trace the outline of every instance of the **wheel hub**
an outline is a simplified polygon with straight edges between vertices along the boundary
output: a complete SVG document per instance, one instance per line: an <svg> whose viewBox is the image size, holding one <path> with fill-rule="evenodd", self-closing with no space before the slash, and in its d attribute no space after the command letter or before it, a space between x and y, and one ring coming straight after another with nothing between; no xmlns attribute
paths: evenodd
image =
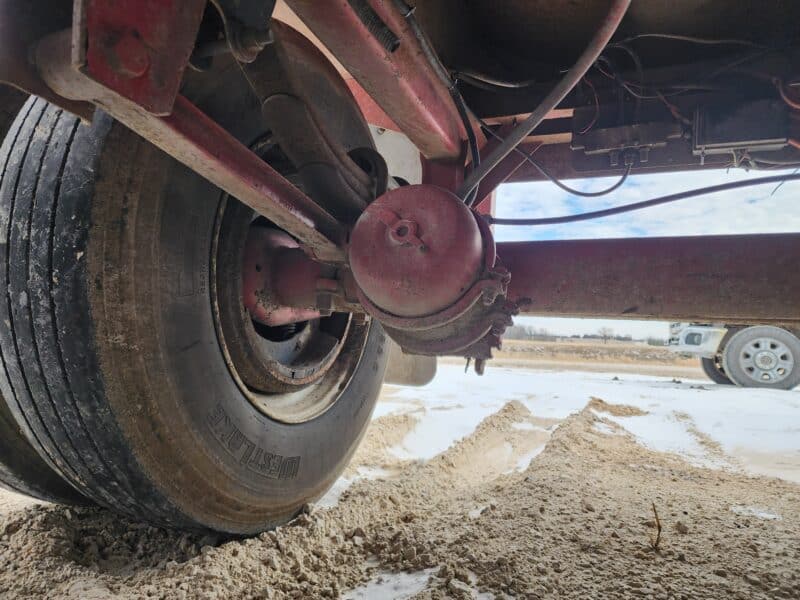
<svg viewBox="0 0 800 600"><path fill-rule="evenodd" d="M303 266L310 266L305 259L295 262L303 253L292 238L262 219L254 219L253 211L235 200L227 199L223 204L217 227L213 265L214 301L219 338L230 370L240 389L255 406L271 417L284 422L299 423L318 416L332 405L358 358L369 326L363 322L355 323L351 314L343 312L324 312L312 307L316 292L304 284L315 279L301 276L293 280ZM282 294L291 292L295 300L309 293L309 304L289 307L284 304Z"/></svg>
<svg viewBox="0 0 800 600"><path fill-rule="evenodd" d="M763 370L771 370L777 362L777 358L772 352L768 352L759 352L755 358L755 362L758 367Z"/></svg>
<svg viewBox="0 0 800 600"><path fill-rule="evenodd" d="M790 375L794 366L794 358L790 350L780 340L771 338L760 338L753 341L743 348L739 358L739 363L744 372L755 381L775 383L780 382Z"/></svg>

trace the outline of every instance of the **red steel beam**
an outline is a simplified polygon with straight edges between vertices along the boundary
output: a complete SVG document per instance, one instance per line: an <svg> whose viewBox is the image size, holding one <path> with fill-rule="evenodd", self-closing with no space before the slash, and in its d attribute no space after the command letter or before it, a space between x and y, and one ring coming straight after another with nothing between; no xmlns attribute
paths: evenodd
<svg viewBox="0 0 800 600"><path fill-rule="evenodd" d="M206 4L206 0L119 0L112 2L105 0L75 0L73 17L77 25L76 32L87 37L73 45L73 61L91 78L151 112L163 116L170 113L191 54Z"/></svg>
<svg viewBox="0 0 800 600"><path fill-rule="evenodd" d="M800 258L800 234L717 236L499 243L496 252L510 273L509 299L518 303L523 314L534 315L701 321L723 321L731 323L800 323L800 278L796 269Z"/></svg>
<svg viewBox="0 0 800 600"><path fill-rule="evenodd" d="M460 158L466 134L455 105L445 85L438 77L405 19L395 8L391 0L369 0L369 6L399 40L399 45L393 52L371 33L348 0L286 0L289 6L353 76L391 119L411 140L425 157L432 160Z"/></svg>

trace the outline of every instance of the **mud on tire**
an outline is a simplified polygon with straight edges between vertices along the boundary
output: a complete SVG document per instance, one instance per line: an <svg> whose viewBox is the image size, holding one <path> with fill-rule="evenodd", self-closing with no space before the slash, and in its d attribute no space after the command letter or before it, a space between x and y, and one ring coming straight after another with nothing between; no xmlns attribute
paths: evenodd
<svg viewBox="0 0 800 600"><path fill-rule="evenodd" d="M6 398L13 398L13 394L4 386L0 386L3 397L0 401L0 486L43 500L65 503L87 503L86 499L63 479L46 460L42 459L23 433L12 413L17 407L6 403ZM12 159L10 149L15 144L23 123L26 119L23 114L14 124L14 119L26 100L26 94L0 84L0 141L4 142L0 150L0 196L7 194L17 185L20 172L21 160L19 152ZM24 148L26 153L37 155L42 151L41 142L32 143Z"/></svg>
<svg viewBox="0 0 800 600"><path fill-rule="evenodd" d="M0 344L6 368L0 375L4 393L12 393L18 420L38 450L72 484L97 503L158 525L251 533L282 523L326 491L347 463L368 424L381 384L386 362L382 329L368 320L353 321L341 356L350 361L346 374L334 382L336 399L323 413L303 422L287 423L271 418L241 387L224 352L215 315L213 264L216 233L226 200L218 190L100 112L89 127L40 99L31 99L16 142L8 150L19 163L19 184L4 191L0 205L0 234L7 240L0 256L0 275L9 283L9 294L0 299ZM217 85L198 100L202 108L247 145L264 133L259 104L247 91L241 77L219 77ZM41 145L40 152L24 154L23 147Z"/></svg>

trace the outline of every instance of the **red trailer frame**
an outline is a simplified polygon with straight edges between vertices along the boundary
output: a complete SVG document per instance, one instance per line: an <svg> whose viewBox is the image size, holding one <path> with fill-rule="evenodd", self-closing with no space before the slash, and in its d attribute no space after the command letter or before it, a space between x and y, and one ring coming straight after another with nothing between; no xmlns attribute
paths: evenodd
<svg viewBox="0 0 800 600"><path fill-rule="evenodd" d="M800 281L794 274L794 262L800 253L800 235L606 240L496 245L497 264L475 263L475 282L496 278L499 271L511 275L481 311L464 300L464 290L452 289L452 308L401 322L369 301L348 267L352 225L336 219L177 93L194 44L205 0L177 3L171 0L147 0L145 9L137 2L76 1L71 28L27 34L3 40L0 79L46 97L68 109L88 116L91 104L99 107L295 237L311 260L338 267L337 283L327 289L340 305L369 313L399 332L396 337L420 352L404 335L423 340L422 329L439 326L438 334L458 343L428 342L432 353L454 353L483 359L498 342L508 316L516 313L686 320L720 319L748 322L800 323ZM326 3L290 0L289 4L354 77L368 97L371 110L377 106L419 149L425 161L425 185L413 186L419 198L440 197L430 187L431 183L454 194L469 170L468 138L474 133L482 160L500 157L479 184L478 199L488 198L497 186L518 171L525 160L507 144L485 140L475 119L462 119L456 99L429 56L429 51L396 1L373 0L363 3L397 38L387 41L375 36L351 2L344 0ZM593 43L606 45L631 0L615 0L604 26ZM484 245L495 246L487 227L454 232L435 220L426 223L430 235L478 235ZM0 3L0 24L27 32L18 4L6 0ZM420 278L408 285L422 295L443 276ZM445 274L461 264L461 255L438 256ZM37 70L32 71L23 51L34 41ZM286 277L303 290L315 283ZM509 123L500 133L518 136ZM319 277L319 269L308 268L309 277ZM468 341L463 339L464 330L475 331ZM566 85L553 107L572 87ZM493 305L499 294L506 305ZM289 288L281 297L293 298ZM526 134L517 141L531 142Z"/></svg>

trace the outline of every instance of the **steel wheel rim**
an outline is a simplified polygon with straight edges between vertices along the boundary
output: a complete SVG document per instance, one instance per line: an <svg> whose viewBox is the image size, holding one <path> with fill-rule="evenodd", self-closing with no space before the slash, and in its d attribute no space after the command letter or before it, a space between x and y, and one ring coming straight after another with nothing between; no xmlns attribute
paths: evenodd
<svg viewBox="0 0 800 600"><path fill-rule="evenodd" d="M369 319L356 319L345 313L335 313L329 317L306 322L299 331L283 340L274 340L253 321L244 309L241 299L241 271L244 240L258 218L254 211L228 195L222 194L215 225L211 261L211 300L218 340L230 373L242 393L260 412L277 421L289 424L304 423L319 417L334 405L349 381L361 359L369 328ZM338 339L335 345L307 367L288 364L281 357L297 342L320 331L320 322L338 320ZM251 148L269 162L266 153L276 147L270 134L265 134L251 144ZM262 387L245 374L247 365L270 379L278 387L271 389ZM244 359L250 357L255 363Z"/></svg>
<svg viewBox="0 0 800 600"><path fill-rule="evenodd" d="M762 384L776 384L790 376L794 369L795 363L795 358L790 348L778 339L769 337L760 337L748 342L739 353L738 362L743 372L752 380Z"/></svg>

